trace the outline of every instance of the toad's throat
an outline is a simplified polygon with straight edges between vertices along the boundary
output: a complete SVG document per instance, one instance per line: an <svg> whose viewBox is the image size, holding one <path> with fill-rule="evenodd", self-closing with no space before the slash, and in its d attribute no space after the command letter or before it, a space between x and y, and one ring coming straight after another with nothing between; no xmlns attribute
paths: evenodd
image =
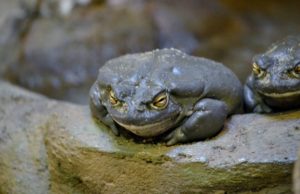
<svg viewBox="0 0 300 194"><path fill-rule="evenodd" d="M295 96L300 95L300 90L296 91L295 91L280 93L275 93L277 92L271 93L260 92L262 91L258 92L265 96L267 97L276 98L284 98L291 97Z"/></svg>
<svg viewBox="0 0 300 194"><path fill-rule="evenodd" d="M149 124L143 125L135 125L122 123L122 122L115 119L113 120L121 126L135 134L142 137L153 137L159 135L163 133L169 129L173 127L177 120L172 117L170 117L166 119L161 121Z"/></svg>

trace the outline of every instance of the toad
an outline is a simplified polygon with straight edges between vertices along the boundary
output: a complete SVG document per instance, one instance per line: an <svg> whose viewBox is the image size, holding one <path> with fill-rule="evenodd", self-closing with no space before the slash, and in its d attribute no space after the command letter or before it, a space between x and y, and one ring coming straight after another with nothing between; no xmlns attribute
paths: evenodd
<svg viewBox="0 0 300 194"><path fill-rule="evenodd" d="M283 40L272 45L265 53L257 55L253 58L252 73L248 78L244 88L244 94L245 104L248 110L259 113L267 113L291 109L300 107L300 37L290 36Z"/></svg>
<svg viewBox="0 0 300 194"><path fill-rule="evenodd" d="M113 59L107 62L99 70L98 77L90 90L90 106L93 116L97 118L106 125L118 136L120 130L124 129L138 136L146 139L159 137L169 145L180 143L206 139L215 135L221 130L226 118L238 110L242 103L242 86L238 79L233 72L221 64L208 59L198 57L190 56L176 49L163 49L144 53L130 54Z"/></svg>

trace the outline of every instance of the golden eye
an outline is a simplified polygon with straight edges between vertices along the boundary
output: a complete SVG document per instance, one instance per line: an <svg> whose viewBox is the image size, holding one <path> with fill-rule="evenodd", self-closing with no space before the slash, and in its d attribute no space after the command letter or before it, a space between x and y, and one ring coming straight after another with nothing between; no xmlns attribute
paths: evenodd
<svg viewBox="0 0 300 194"><path fill-rule="evenodd" d="M300 64L298 65L294 68L294 72L298 74L300 74Z"/></svg>
<svg viewBox="0 0 300 194"><path fill-rule="evenodd" d="M259 78L265 75L265 71L263 70L254 62L252 66L252 70L255 75Z"/></svg>
<svg viewBox="0 0 300 194"><path fill-rule="evenodd" d="M168 104L168 99L169 101L167 93L164 92L155 97L152 103L150 104L152 108L157 109L162 109L166 108Z"/></svg>
<svg viewBox="0 0 300 194"><path fill-rule="evenodd" d="M120 102L115 95L116 94L112 91L114 90L110 90L109 95L109 100L112 106L116 106L120 104Z"/></svg>
<svg viewBox="0 0 300 194"><path fill-rule="evenodd" d="M292 71L292 75L297 78L300 78L300 64L298 64Z"/></svg>

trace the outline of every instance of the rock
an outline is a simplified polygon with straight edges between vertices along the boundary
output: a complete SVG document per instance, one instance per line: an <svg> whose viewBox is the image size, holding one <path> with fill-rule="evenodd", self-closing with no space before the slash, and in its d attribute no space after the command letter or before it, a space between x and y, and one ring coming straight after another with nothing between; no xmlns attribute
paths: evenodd
<svg viewBox="0 0 300 194"><path fill-rule="evenodd" d="M295 164L294 169L293 179L294 191L295 194L300 194L300 149L298 152L298 158ZM298 125L298 130L300 129Z"/></svg>
<svg viewBox="0 0 300 194"><path fill-rule="evenodd" d="M69 17L43 17L39 18L34 22L23 46L23 56L19 63L12 65L7 73L9 79L15 83L55 98L62 99L67 99L70 101L87 104L87 98L86 94L92 83L96 78L98 70L107 60L126 53L141 52L154 49L154 33L151 21L143 10L130 10L125 8L119 9L107 6L92 6L79 8L70 13Z"/></svg>
<svg viewBox="0 0 300 194"><path fill-rule="evenodd" d="M41 11L41 15L45 17L52 17L63 16L67 16L73 11L76 6L86 6L90 4L91 2L91 0L50 0L52 1L46 0L46 1L44 0L42 3L40 11Z"/></svg>
<svg viewBox="0 0 300 194"><path fill-rule="evenodd" d="M0 4L0 59L1 63L0 70L0 76L4 74L9 65L16 63L20 56L21 52L21 43L22 39L28 31L30 25L36 14L37 10L39 6L39 0L12 0L8 1L1 1Z"/></svg>
<svg viewBox="0 0 300 194"><path fill-rule="evenodd" d="M0 22L1 30L7 31L11 30L10 33L14 33L13 29L11 29L11 22L16 19L26 18L29 15L25 15L29 12L34 12L37 6L38 0L21 0L23 1L17 0L11 0L9 1L1 1L0 4ZM5 38L4 37L9 35L7 34L1 34L0 42L3 42Z"/></svg>
<svg viewBox="0 0 300 194"><path fill-rule="evenodd" d="M70 15L72 11L76 10L76 8L81 7L87 7L92 4L102 5L109 2L109 0L43 0L41 4L40 11L41 15L44 17L66 17Z"/></svg>
<svg viewBox="0 0 300 194"><path fill-rule="evenodd" d="M291 193L291 173L297 154L297 145L300 140L300 110L268 115L249 114L233 116L226 124L224 129L218 136L207 141L169 147L159 145L135 143L131 140L115 136L104 126L92 119L88 107L50 100L46 98L20 89L6 83L0 82L0 108L0 193L227 193Z"/></svg>
<svg viewBox="0 0 300 194"><path fill-rule="evenodd" d="M0 82L0 149L0 193L6 194L11 193L47 193L50 184L49 179L46 150L43 142L44 134L43 126L47 119L49 112L55 104L43 97L26 91L3 82Z"/></svg>

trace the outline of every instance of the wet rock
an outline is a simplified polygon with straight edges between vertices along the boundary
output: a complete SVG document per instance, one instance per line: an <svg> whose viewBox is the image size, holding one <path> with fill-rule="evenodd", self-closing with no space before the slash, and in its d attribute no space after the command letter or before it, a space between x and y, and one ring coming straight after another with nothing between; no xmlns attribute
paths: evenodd
<svg viewBox="0 0 300 194"><path fill-rule="evenodd" d="M295 164L294 169L293 179L294 191L295 194L300 194L300 149L298 153L298 158ZM297 129L298 130L300 129L299 125Z"/></svg>
<svg viewBox="0 0 300 194"><path fill-rule="evenodd" d="M62 99L67 99L74 102L87 103L86 94L91 84L96 78L97 72L99 68L107 60L126 53L140 52L153 49L155 44L153 30L151 22L143 10L115 9L114 7L92 5L89 7L79 8L73 11L69 16L61 18L46 17L42 17L36 20L32 25L25 42L23 44L22 57L18 63L11 65L7 75L8 79L25 87L46 94L51 97Z"/></svg>
<svg viewBox="0 0 300 194"><path fill-rule="evenodd" d="M88 107L53 101L25 91L0 81L0 101L1 105L0 118L0 193L7 193L63 193L226 193L291 193L291 176L293 165L297 156L297 145L300 140L300 132L298 128L300 124L300 112L298 111L266 115L250 114L233 116L227 123L224 130L216 137L207 141L169 147L161 145L135 143L131 140L115 136L104 126L92 119Z"/></svg>

